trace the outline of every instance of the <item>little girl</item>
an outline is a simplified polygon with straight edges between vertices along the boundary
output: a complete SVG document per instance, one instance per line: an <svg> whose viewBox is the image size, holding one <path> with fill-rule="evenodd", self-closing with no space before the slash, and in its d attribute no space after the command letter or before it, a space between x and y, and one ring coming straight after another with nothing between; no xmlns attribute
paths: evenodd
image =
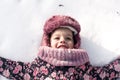
<svg viewBox="0 0 120 80"><path fill-rule="evenodd" d="M81 41L79 33L81 29L79 24L75 19L70 17L71 16L58 15L56 15L47 20L44 26L44 32L41 45L39 49L38 57L32 62L30 63L26 63L18 61L15 61L1 57L0 58L0 74L6 77L7 78L14 80L114 80L120 77L120 58L117 59L109 64L102 67L100 67L92 66L89 61L89 58L86 51L82 49L79 49L80 45L80 41Z"/></svg>

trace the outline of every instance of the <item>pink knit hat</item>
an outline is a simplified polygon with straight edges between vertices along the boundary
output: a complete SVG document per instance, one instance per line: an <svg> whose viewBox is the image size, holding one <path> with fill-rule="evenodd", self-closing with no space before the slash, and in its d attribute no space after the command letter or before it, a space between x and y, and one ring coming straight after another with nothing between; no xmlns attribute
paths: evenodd
<svg viewBox="0 0 120 80"><path fill-rule="evenodd" d="M47 20L44 26L44 30L43 28L44 31L41 45L44 46L50 46L50 35L53 31L54 32L55 29L62 27L68 28L72 31L74 32L74 39L75 41L74 48L79 48L80 46L81 41L79 33L81 29L80 26L80 24L73 18L69 16L61 15L54 15L56 16L52 16L51 18Z"/></svg>

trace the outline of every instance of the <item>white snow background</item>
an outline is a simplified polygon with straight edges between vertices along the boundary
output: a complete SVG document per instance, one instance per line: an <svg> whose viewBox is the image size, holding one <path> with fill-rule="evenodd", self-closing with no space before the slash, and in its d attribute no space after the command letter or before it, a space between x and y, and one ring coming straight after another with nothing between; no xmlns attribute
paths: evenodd
<svg viewBox="0 0 120 80"><path fill-rule="evenodd" d="M111 61L117 58L120 54L120 4L120 0L0 0L0 56L14 60L19 61L29 62L33 60L37 55L43 31L42 31L45 21L53 15L57 15L62 14L71 16L76 19L80 23L81 27L81 32L80 34L82 39L82 43L81 48L82 48L86 49L90 58L90 62L94 65L98 65L99 66L107 64ZM0 80L9 80L5 78L1 76L0 76Z"/></svg>

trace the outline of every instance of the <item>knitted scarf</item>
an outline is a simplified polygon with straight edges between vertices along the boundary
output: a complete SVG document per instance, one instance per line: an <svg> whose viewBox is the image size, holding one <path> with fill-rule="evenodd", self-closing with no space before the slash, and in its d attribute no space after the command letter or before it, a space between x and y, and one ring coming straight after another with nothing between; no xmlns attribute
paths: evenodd
<svg viewBox="0 0 120 80"><path fill-rule="evenodd" d="M89 59L86 51L82 49L57 49L44 46L41 46L39 49L39 53L38 54L39 58L55 66L79 66L84 64L89 61Z"/></svg>

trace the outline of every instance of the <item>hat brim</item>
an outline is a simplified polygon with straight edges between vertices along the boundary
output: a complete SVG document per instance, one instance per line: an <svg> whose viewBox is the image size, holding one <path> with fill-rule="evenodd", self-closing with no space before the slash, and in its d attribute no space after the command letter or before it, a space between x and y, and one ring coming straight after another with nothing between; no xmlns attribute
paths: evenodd
<svg viewBox="0 0 120 80"><path fill-rule="evenodd" d="M77 33L77 32L73 27L69 26L59 26L61 27L70 29L73 33L74 31L75 36Z"/></svg>

